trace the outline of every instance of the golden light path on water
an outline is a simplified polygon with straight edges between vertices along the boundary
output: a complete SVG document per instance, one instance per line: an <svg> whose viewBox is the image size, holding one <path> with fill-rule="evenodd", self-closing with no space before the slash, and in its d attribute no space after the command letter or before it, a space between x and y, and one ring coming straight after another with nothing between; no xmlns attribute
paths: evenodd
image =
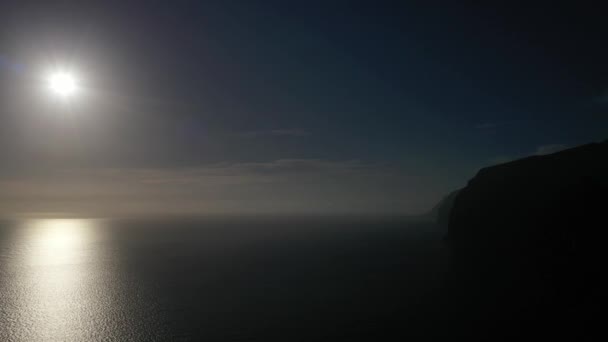
<svg viewBox="0 0 608 342"><path fill-rule="evenodd" d="M117 232L122 230L103 220L81 219L35 219L0 223L0 341L148 341L161 340L165 329L164 323L159 321L160 317L154 297L149 293L123 256L132 248L123 244Z"/></svg>
<svg viewBox="0 0 608 342"><path fill-rule="evenodd" d="M55 266L65 264L83 264L94 256L90 254L95 250L86 248L86 244L93 242L95 232L93 226L96 222L91 220L69 219L51 219L49 220L36 220L27 223L25 229L31 233L28 237L30 250L28 264L39 266Z"/></svg>
<svg viewBox="0 0 608 342"><path fill-rule="evenodd" d="M83 219L37 219L19 222L0 243L0 289L2 295L0 313L0 341L85 341L135 339L142 322L141 316L136 314L139 310L133 303L138 296L129 290L129 284L120 274L111 245L108 241L102 221Z"/></svg>
<svg viewBox="0 0 608 342"><path fill-rule="evenodd" d="M26 220L17 232L15 243L19 246L19 258L14 258L20 270L17 274L19 281L15 281L15 311L20 314L16 317L15 328L11 337L17 340L40 341L54 341L77 340L87 337L83 334L88 330L86 319L92 316L99 316L101 312L91 312L91 308L103 310L103 306L90 304L95 300L95 291L100 290L92 281L91 275L95 264L97 250L91 246L96 240L95 221L75 219Z"/></svg>

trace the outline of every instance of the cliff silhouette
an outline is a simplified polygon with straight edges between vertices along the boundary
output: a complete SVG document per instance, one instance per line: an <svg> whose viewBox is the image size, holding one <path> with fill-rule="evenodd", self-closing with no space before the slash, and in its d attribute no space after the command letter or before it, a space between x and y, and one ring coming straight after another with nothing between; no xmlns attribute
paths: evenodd
<svg viewBox="0 0 608 342"><path fill-rule="evenodd" d="M436 222L438 228L446 231L449 223L449 219L455 198L460 190L455 190L450 193L439 201L430 211L427 215L429 217Z"/></svg>
<svg viewBox="0 0 608 342"><path fill-rule="evenodd" d="M606 214L608 207L608 141L580 146L549 155L534 156L483 169L456 194L449 214L447 240L452 253L451 296L454 305L451 315L460 322L461 333L469 335L485 335L486 339L501 336L528 336L532 332L545 337L583 337L600 330L600 316L596 312L604 292L605 265L604 258L607 233Z"/></svg>

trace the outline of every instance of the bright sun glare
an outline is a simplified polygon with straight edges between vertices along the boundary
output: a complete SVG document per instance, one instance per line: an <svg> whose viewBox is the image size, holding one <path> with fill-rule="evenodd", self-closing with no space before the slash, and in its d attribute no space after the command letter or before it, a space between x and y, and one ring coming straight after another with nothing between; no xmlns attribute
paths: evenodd
<svg viewBox="0 0 608 342"><path fill-rule="evenodd" d="M78 86L77 81L73 74L69 72L63 71L57 71L52 73L51 73L48 79L48 84L51 91L56 95L62 98L66 98L71 97L78 91Z"/></svg>

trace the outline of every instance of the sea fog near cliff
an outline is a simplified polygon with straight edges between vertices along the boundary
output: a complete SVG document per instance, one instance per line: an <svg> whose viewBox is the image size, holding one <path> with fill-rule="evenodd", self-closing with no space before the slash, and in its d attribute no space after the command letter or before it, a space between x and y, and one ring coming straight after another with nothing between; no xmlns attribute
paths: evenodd
<svg viewBox="0 0 608 342"><path fill-rule="evenodd" d="M0 294L0 341L129 340L133 341L194 340L234 341L249 340L347 340L357 337L386 335L390 333L421 337L437 333L438 314L444 305L437 295L445 276L447 258L441 232L429 221L399 218L299 217L252 217L150 220L36 219L3 221L0 225Z"/></svg>

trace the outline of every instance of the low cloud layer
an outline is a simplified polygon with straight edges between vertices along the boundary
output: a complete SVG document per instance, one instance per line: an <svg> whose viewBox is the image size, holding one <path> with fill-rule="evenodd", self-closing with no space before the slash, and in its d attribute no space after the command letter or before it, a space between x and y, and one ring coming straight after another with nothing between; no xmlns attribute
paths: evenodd
<svg viewBox="0 0 608 342"><path fill-rule="evenodd" d="M0 215L17 215L67 213L81 215L228 214L268 213L273 214L308 213L411 214L424 212L449 189L438 188L432 178L423 173L413 174L399 168L356 161L334 161L314 159L282 159L266 162L238 163L222 163L191 168L172 169L138 168L59 169L41 174L0 180Z"/></svg>
<svg viewBox="0 0 608 342"><path fill-rule="evenodd" d="M247 132L242 135L247 138L268 137L302 137L310 135L310 132L304 130L298 129L272 129L274 130L255 131Z"/></svg>
<svg viewBox="0 0 608 342"><path fill-rule="evenodd" d="M538 156L552 154L564 150L568 148L568 146L563 144L547 144L541 145L536 147L533 152L529 154L517 156L506 156L508 155L499 156L489 159L488 162L489 165L494 165L501 164L513 161L527 156L534 155Z"/></svg>
<svg viewBox="0 0 608 342"><path fill-rule="evenodd" d="M537 155L545 155L554 153L558 152L567 148L567 146L562 144L546 144L548 145L544 145L538 146L534 154Z"/></svg>

